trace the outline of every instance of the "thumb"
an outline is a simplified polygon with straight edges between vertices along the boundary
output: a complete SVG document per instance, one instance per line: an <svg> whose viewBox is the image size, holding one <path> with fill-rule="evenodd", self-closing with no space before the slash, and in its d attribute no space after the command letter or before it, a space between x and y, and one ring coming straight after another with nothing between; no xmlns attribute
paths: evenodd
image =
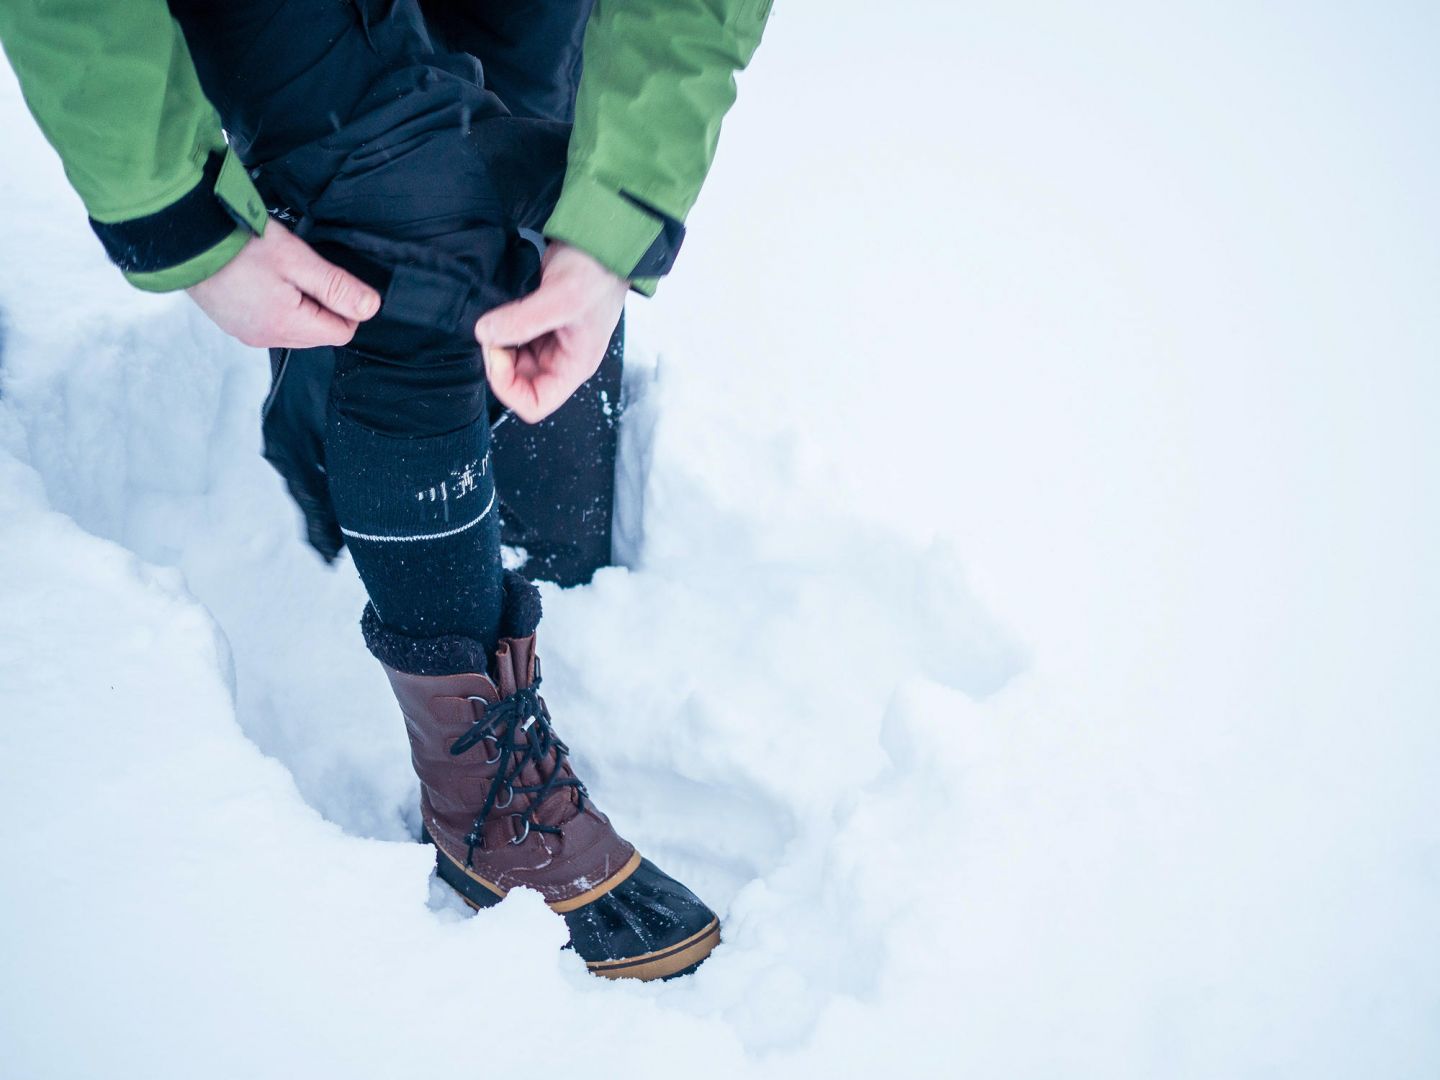
<svg viewBox="0 0 1440 1080"><path fill-rule="evenodd" d="M346 319L364 321L374 316L380 308L380 297L376 290L358 278L323 258L302 241L297 240L295 248L289 253L288 270L291 282L301 291L324 307Z"/></svg>
<svg viewBox="0 0 1440 1080"><path fill-rule="evenodd" d="M475 329L476 339L484 346L516 346L526 344L573 321L578 314L570 290L558 285L548 285L543 281L539 288L521 299L500 306L490 311L477 322Z"/></svg>
<svg viewBox="0 0 1440 1080"><path fill-rule="evenodd" d="M508 404L509 393L516 381L516 358L513 350L499 346L482 346L481 350L487 378L490 388L502 402Z"/></svg>

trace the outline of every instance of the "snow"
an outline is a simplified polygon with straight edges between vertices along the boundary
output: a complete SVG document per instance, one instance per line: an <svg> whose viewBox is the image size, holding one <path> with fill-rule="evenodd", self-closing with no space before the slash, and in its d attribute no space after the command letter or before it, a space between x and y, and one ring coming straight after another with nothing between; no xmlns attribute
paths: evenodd
<svg viewBox="0 0 1440 1080"><path fill-rule="evenodd" d="M297 515L257 451L265 357L222 338L181 298L134 294L107 265L8 76L0 87L0 326L0 1076L64 1077L473 1075L550 1066L600 1075L1433 1076L1440 1070L1440 680L1433 657L1440 634L1440 232L1436 13L1418 4L1366 9L912 4L882 23L868 5L780 5L737 107L675 278L633 311L615 567L583 590L545 590L546 695L593 793L630 838L722 912L726 942L695 977L658 987L592 980L561 945L564 925L528 894L475 917L429 875L402 726L356 626L363 595L349 565L330 572L300 543Z"/></svg>

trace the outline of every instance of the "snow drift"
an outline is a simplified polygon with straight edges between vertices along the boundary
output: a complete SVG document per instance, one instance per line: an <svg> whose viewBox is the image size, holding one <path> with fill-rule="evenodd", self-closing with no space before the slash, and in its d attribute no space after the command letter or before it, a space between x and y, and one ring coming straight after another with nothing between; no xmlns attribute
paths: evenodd
<svg viewBox="0 0 1440 1080"><path fill-rule="evenodd" d="M1404 116L1434 116L1433 16L1396 9L1358 26L1237 10L1165 23L1147 9L1101 18L1044 10L1045 37L1008 11L917 6L902 26L876 27L869 9L777 12L674 281L633 315L615 567L586 589L545 592L546 696L597 797L628 836L718 908L726 942L695 978L657 987L599 982L560 949L564 924L526 894L476 918L430 877L401 723L356 628L363 595L349 566L330 572L299 542L297 515L257 451L264 357L226 341L181 299L134 295L106 265L7 76L0 100L8 157L0 183L0 953L0 1073L21 1077L492 1074L508 1052L605 1075L623 1044L628 1075L973 1074L999 1076L1432 1075L1440 1064L1440 804L1437 800L1437 366L1435 154L1404 137ZM882 68L886 100L834 102L843 73Z"/></svg>

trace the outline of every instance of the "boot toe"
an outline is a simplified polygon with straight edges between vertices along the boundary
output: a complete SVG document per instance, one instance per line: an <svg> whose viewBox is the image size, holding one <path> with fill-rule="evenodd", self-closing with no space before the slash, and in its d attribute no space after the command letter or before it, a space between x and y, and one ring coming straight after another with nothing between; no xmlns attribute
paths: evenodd
<svg viewBox="0 0 1440 1080"><path fill-rule="evenodd" d="M647 859L642 859L635 871L620 884L597 899L564 915L571 934L571 944L593 974L611 978L664 979L690 973L705 960L721 939L718 917L684 885L664 873Z"/></svg>

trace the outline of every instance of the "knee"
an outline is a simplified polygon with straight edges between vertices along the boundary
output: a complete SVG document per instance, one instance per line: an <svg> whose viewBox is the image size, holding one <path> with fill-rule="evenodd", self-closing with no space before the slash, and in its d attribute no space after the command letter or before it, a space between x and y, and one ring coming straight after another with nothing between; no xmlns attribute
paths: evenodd
<svg viewBox="0 0 1440 1080"><path fill-rule="evenodd" d="M336 409L346 417L375 432L398 437L416 437L443 434L469 425L486 415L487 395L483 363L478 351L467 355L432 357L401 362L365 356L344 348L338 351L332 393Z"/></svg>

